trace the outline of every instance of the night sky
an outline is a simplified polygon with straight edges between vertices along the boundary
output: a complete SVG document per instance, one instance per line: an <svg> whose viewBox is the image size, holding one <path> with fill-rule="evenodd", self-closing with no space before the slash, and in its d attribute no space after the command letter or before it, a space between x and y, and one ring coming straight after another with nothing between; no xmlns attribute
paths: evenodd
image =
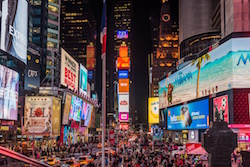
<svg viewBox="0 0 250 167"><path fill-rule="evenodd" d="M151 52L152 40L150 30L149 13L156 13L156 16L152 16L157 18L159 13L160 15L161 0L150 0L146 1L140 0L135 0L131 3L133 3L134 21L133 20L132 31L133 39L131 47L132 55L133 56L132 68L134 68L135 80L134 84L135 92L135 108L138 112L139 117L137 122L146 123L147 117L147 109L148 87L148 78L147 55ZM90 0L89 4L90 4L94 15L97 21L97 55L97 65L96 63L97 71L97 81L101 81L101 69L100 49L101 47L99 41L100 28L100 23L102 8L102 0ZM99 100L101 100L101 82L97 82L96 88L99 96ZM113 34L108 35L108 37L112 38ZM111 10L108 5L108 10ZM108 25L108 29L111 25Z"/></svg>

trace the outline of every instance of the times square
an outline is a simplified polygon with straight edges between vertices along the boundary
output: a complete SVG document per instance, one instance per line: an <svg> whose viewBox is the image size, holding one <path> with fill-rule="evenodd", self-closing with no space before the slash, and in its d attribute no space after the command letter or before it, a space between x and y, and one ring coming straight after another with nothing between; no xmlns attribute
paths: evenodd
<svg viewBox="0 0 250 167"><path fill-rule="evenodd" d="M106 167L169 167L250 167L250 16L250 2L234 0L160 0L156 1L124 0L0 0L1 18L0 37L0 166L6 167L19 166L31 166L44 167L51 166L74 167Z"/></svg>

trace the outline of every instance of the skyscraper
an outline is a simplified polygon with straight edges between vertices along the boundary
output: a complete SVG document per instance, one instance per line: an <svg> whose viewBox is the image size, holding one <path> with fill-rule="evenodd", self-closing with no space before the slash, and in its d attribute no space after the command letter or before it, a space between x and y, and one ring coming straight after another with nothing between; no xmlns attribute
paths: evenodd
<svg viewBox="0 0 250 167"><path fill-rule="evenodd" d="M151 96L154 97L158 97L158 83L163 75L168 73L169 72L175 67L179 57L178 48L179 33L178 16L178 10L177 12L178 5L178 1L172 0L168 0L170 1L163 1L162 3L160 19L159 37L159 41L158 46L156 52L156 54L153 53L152 74L152 83Z"/></svg>

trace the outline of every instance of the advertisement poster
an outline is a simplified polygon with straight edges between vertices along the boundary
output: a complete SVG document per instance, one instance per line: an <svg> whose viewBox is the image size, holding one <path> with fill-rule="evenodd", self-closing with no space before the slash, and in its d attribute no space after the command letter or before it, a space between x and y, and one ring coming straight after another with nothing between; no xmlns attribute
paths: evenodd
<svg viewBox="0 0 250 167"><path fill-rule="evenodd" d="M83 109L81 115L81 119L84 120L85 120L87 115L88 109L88 107L87 102L83 101Z"/></svg>
<svg viewBox="0 0 250 167"><path fill-rule="evenodd" d="M166 128L167 125L166 124L167 113L167 109L160 109L159 112L159 124L161 128Z"/></svg>
<svg viewBox="0 0 250 167"><path fill-rule="evenodd" d="M224 120L225 122L229 123L229 118L228 101L228 95L224 95L224 96L217 97L213 99L213 121L216 121L216 117L220 119L220 120Z"/></svg>
<svg viewBox="0 0 250 167"><path fill-rule="evenodd" d="M118 78L121 79L127 79L128 77L128 71L126 70L119 70L118 73Z"/></svg>
<svg viewBox="0 0 250 167"><path fill-rule="evenodd" d="M165 108L179 103L184 102L200 97L208 96L208 95L224 91L234 88L250 88L250 78L249 80L250 72L250 61L248 61L250 53L250 38L234 38L227 41L216 48L199 58L198 58L186 66L164 79L159 82L159 102L160 108Z"/></svg>
<svg viewBox="0 0 250 167"><path fill-rule="evenodd" d="M120 46L119 49L119 57L125 58L128 57L128 47L126 46Z"/></svg>
<svg viewBox="0 0 250 167"><path fill-rule="evenodd" d="M118 57L117 60L117 69L120 70L128 70L130 67L130 58L128 57Z"/></svg>
<svg viewBox="0 0 250 167"><path fill-rule="evenodd" d="M13 120L17 120L18 106L18 101L19 83L19 74L13 70L10 69L4 66L0 65L0 119Z"/></svg>
<svg viewBox="0 0 250 167"><path fill-rule="evenodd" d="M27 64L27 65L25 69L25 73L24 88L26 90L37 92L39 92L38 91L40 84L40 51L38 47L30 46L28 47Z"/></svg>
<svg viewBox="0 0 250 167"><path fill-rule="evenodd" d="M25 97L25 102L24 121L24 134L33 134L45 136L50 136L52 133L52 97L38 96L27 97L29 96Z"/></svg>
<svg viewBox="0 0 250 167"><path fill-rule="evenodd" d="M79 122L80 122L82 109L83 104L83 100L73 95L72 98L71 102L71 106L69 115L69 119L72 120Z"/></svg>
<svg viewBox="0 0 250 167"><path fill-rule="evenodd" d="M129 120L129 113L127 112L119 112L119 122L128 122Z"/></svg>
<svg viewBox="0 0 250 167"><path fill-rule="evenodd" d="M207 129L209 126L209 100L207 99L203 99L205 100L201 100L194 102L193 102L186 104L173 107L167 109L167 129L170 130L177 130L192 129L190 130L197 129Z"/></svg>
<svg viewBox="0 0 250 167"><path fill-rule="evenodd" d="M72 95L71 95L67 93L65 99L64 108L63 113L63 117L62 124L64 125L68 125L69 120L69 116L71 105Z"/></svg>
<svg viewBox="0 0 250 167"><path fill-rule="evenodd" d="M61 116L61 100L59 98L53 97L52 110L53 111L52 116L52 135L55 136L60 136L60 132Z"/></svg>
<svg viewBox="0 0 250 167"><path fill-rule="evenodd" d="M93 70L95 67L95 50L94 46L88 45L87 48L87 61L86 66L88 70Z"/></svg>
<svg viewBox="0 0 250 167"><path fill-rule="evenodd" d="M75 61L62 47L61 52L61 75L60 82L63 86L67 87L72 90L78 90L78 81L79 69L79 65L77 61Z"/></svg>
<svg viewBox="0 0 250 167"><path fill-rule="evenodd" d="M88 76L88 72L86 68L81 64L80 65L80 71L79 86L79 90L80 94L83 93L81 94L87 95L87 87L88 81L87 83L88 79L87 80Z"/></svg>
<svg viewBox="0 0 250 167"><path fill-rule="evenodd" d="M153 97L155 98L148 98L148 123L159 123L159 98L157 97Z"/></svg>
<svg viewBox="0 0 250 167"><path fill-rule="evenodd" d="M119 79L119 93L124 93L122 94L126 93L125 94L129 93L129 79Z"/></svg>
<svg viewBox="0 0 250 167"><path fill-rule="evenodd" d="M189 130L188 133L188 140L189 142L198 143L199 141L199 131L197 130Z"/></svg>
<svg viewBox="0 0 250 167"><path fill-rule="evenodd" d="M3 0L1 6L2 6L1 15L1 49L18 59L26 64L27 60L27 52L28 22L28 4L27 0Z"/></svg>
<svg viewBox="0 0 250 167"><path fill-rule="evenodd" d="M128 31L126 30L117 30L117 39L127 39L128 37Z"/></svg>
<svg viewBox="0 0 250 167"><path fill-rule="evenodd" d="M121 112L129 112L129 96L127 93L126 95L121 94L119 95L118 96L119 103L118 106L118 111Z"/></svg>
<svg viewBox="0 0 250 167"><path fill-rule="evenodd" d="M84 122L84 126L87 126L85 127L89 126L89 123L90 121L93 108L93 106L91 104L87 103L87 112L86 117Z"/></svg>
<svg viewBox="0 0 250 167"><path fill-rule="evenodd" d="M248 102L249 106L249 119L250 117L250 94L248 94L248 98L249 104Z"/></svg>

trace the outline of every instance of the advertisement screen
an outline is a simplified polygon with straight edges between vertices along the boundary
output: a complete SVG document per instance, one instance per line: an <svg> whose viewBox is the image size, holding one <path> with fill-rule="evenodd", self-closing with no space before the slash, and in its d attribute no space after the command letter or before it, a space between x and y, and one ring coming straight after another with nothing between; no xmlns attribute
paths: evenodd
<svg viewBox="0 0 250 167"><path fill-rule="evenodd" d="M2 6L1 17L1 49L14 57L18 59L26 64L27 62L27 52L28 22L28 4L27 0L3 0L1 6Z"/></svg>
<svg viewBox="0 0 250 167"><path fill-rule="evenodd" d="M128 94L124 95L120 94L121 95L117 95L119 96L118 99L119 100L118 109L119 112L129 112L129 95Z"/></svg>
<svg viewBox="0 0 250 167"><path fill-rule="evenodd" d="M249 63L250 47L249 49L250 42L250 38L233 38L224 43L220 45L216 48L199 58L195 60L189 64L178 71L170 75L166 78L159 82L159 102L160 108L164 108L169 106L194 99L198 97L202 97L234 88L250 88L250 82L249 78L250 74L250 67Z"/></svg>
<svg viewBox="0 0 250 167"><path fill-rule="evenodd" d="M119 93L129 93L129 79L119 79Z"/></svg>
<svg viewBox="0 0 250 167"><path fill-rule="evenodd" d="M95 50L94 46L92 46L88 45L87 48L87 61L86 66L88 70L93 70L95 67Z"/></svg>
<svg viewBox="0 0 250 167"><path fill-rule="evenodd" d="M32 96L34 97L26 97L25 100L24 122L24 134L38 134L44 136L50 136L52 132L52 97L36 96Z"/></svg>
<svg viewBox="0 0 250 167"><path fill-rule="evenodd" d="M82 109L83 104L83 100L73 95L72 98L71 102L71 106L69 116L69 120L73 120L79 122L80 122Z"/></svg>
<svg viewBox="0 0 250 167"><path fill-rule="evenodd" d="M128 57L128 47L126 46L120 46L119 49L119 57L125 58Z"/></svg>
<svg viewBox="0 0 250 167"><path fill-rule="evenodd" d="M25 73L24 88L25 90L34 91L38 91L39 85L40 87L40 52L38 48L33 47L29 46L28 49L27 61L27 65L25 69Z"/></svg>
<svg viewBox="0 0 250 167"><path fill-rule="evenodd" d="M16 72L4 66L0 65L0 119L13 120L17 120L18 104L18 100L19 82L19 74Z"/></svg>
<svg viewBox="0 0 250 167"><path fill-rule="evenodd" d="M93 71L88 71L88 79L92 80L93 78Z"/></svg>
<svg viewBox="0 0 250 167"><path fill-rule="evenodd" d="M127 39L128 37L128 31L126 30L117 30L117 39Z"/></svg>
<svg viewBox="0 0 250 167"><path fill-rule="evenodd" d="M209 126L209 100L207 99L206 99L186 104L173 107L167 109L167 129L170 130L175 130L194 129L207 129Z"/></svg>
<svg viewBox="0 0 250 167"><path fill-rule="evenodd" d="M125 58L119 57L117 59L117 69L120 70L128 70L130 67L130 58L128 57Z"/></svg>
<svg viewBox="0 0 250 167"><path fill-rule="evenodd" d="M119 121L122 122L128 122L129 120L129 113L127 112L119 112Z"/></svg>
<svg viewBox="0 0 250 167"><path fill-rule="evenodd" d="M88 126L91 119L92 109L93 111L93 105L92 105L88 103L87 104L87 113L85 117L84 126L88 127L86 126Z"/></svg>
<svg viewBox="0 0 250 167"><path fill-rule="evenodd" d="M128 77L128 71L126 70L119 70L118 73L118 78L121 79L127 79Z"/></svg>
<svg viewBox="0 0 250 167"><path fill-rule="evenodd" d="M87 81L88 72L86 68L81 64L80 65L80 70L79 85L79 90L80 94L83 93L81 94L87 95L87 85L88 83L87 84L88 79Z"/></svg>
<svg viewBox="0 0 250 167"><path fill-rule="evenodd" d="M87 102L83 101L83 105L82 110L83 108L81 115L81 119L84 120L86 119L87 114L88 110L87 106Z"/></svg>
<svg viewBox="0 0 250 167"><path fill-rule="evenodd" d="M148 98L148 123L159 123L159 98L157 97L153 98Z"/></svg>
<svg viewBox="0 0 250 167"><path fill-rule="evenodd" d="M53 97L52 100L53 100L52 107L53 112L52 115L52 135L56 136L60 136L60 132L61 116L61 100L59 98Z"/></svg>
<svg viewBox="0 0 250 167"><path fill-rule="evenodd" d="M167 113L167 109L160 109L159 112L159 123L160 127L165 128L166 128L167 124L166 123Z"/></svg>
<svg viewBox="0 0 250 167"><path fill-rule="evenodd" d="M68 94L66 94L64 106L63 114L63 118L62 123L63 125L67 125L69 121L69 116L71 105L72 95Z"/></svg>
<svg viewBox="0 0 250 167"><path fill-rule="evenodd" d="M69 89L74 90L78 90L78 82L79 64L65 51L62 47L61 52L61 76L60 80L62 85L66 87L68 86Z"/></svg>
<svg viewBox="0 0 250 167"><path fill-rule="evenodd" d="M220 120L224 120L225 122L229 123L229 118L228 101L228 95L224 95L224 96L217 97L213 99L213 117L214 121L216 121L216 117L220 119Z"/></svg>

